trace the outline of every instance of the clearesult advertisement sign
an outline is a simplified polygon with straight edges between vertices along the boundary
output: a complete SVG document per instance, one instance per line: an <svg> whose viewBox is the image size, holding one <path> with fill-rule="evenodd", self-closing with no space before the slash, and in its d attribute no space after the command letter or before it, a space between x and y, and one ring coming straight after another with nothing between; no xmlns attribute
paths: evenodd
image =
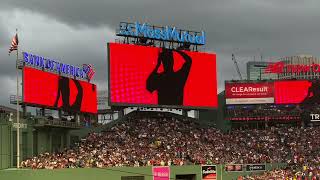
<svg viewBox="0 0 320 180"><path fill-rule="evenodd" d="M225 90L226 104L257 104L274 103L274 83L272 82L244 82L246 83L238 82L226 82L225 85Z"/></svg>
<svg viewBox="0 0 320 180"><path fill-rule="evenodd" d="M160 166L158 167L156 166L152 168L153 178L153 180L170 180L170 167L166 166Z"/></svg>
<svg viewBox="0 0 320 180"><path fill-rule="evenodd" d="M216 166L214 165L205 165L201 167L202 169L201 168L202 173L201 171L202 175L202 180L216 180L217 178L216 170Z"/></svg>

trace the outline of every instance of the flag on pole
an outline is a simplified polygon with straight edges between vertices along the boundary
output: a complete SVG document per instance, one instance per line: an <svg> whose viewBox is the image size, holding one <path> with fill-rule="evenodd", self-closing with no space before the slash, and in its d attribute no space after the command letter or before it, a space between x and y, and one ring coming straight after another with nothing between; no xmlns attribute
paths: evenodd
<svg viewBox="0 0 320 180"><path fill-rule="evenodd" d="M18 35L16 34L12 39L11 46L9 50L9 56L11 52L17 50L19 41L18 40Z"/></svg>

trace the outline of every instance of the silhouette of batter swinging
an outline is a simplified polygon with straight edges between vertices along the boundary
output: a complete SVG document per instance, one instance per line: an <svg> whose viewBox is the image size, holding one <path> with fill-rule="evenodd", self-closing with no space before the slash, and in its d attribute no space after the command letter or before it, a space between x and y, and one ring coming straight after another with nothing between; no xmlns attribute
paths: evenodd
<svg viewBox="0 0 320 180"><path fill-rule="evenodd" d="M313 80L311 85L308 90L308 94L307 95L303 101L302 104L308 104L313 105L311 104L319 103L320 101L320 81L314 80Z"/></svg>
<svg viewBox="0 0 320 180"><path fill-rule="evenodd" d="M58 103L61 95L62 99L62 109L68 110L79 111L81 110L81 105L83 97L83 89L79 81L74 79L73 80L77 88L78 93L76 97L76 99L73 105L70 105L70 91L69 78L61 76L59 78L58 87L58 91L57 89L58 94L55 101L54 106L58 108Z"/></svg>
<svg viewBox="0 0 320 180"><path fill-rule="evenodd" d="M175 50L170 50L163 48L161 53L160 51L158 57L158 61L156 66L149 76L146 83L146 89L151 93L157 89L158 95L158 105L183 105L184 87L188 77L192 62L192 58L185 53L181 51ZM176 72L175 73L173 69L174 65L173 51L177 52L182 56L185 61L181 69ZM164 70L164 72L158 74L157 72L162 62Z"/></svg>

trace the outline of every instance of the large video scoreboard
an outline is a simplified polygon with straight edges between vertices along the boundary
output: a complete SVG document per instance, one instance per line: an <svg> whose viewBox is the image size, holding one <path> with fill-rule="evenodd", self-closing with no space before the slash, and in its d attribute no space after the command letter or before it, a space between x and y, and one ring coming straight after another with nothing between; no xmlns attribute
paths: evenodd
<svg viewBox="0 0 320 180"><path fill-rule="evenodd" d="M113 106L141 106L164 107L193 108L217 108L217 87L216 64L216 55L207 53L175 50L171 50L162 48L128 44L108 43L109 71L109 92L110 104Z"/></svg>

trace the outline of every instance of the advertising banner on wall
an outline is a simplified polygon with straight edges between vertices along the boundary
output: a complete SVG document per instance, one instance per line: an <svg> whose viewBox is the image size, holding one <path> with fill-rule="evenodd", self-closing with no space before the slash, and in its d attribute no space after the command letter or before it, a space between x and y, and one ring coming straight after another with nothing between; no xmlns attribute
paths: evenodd
<svg viewBox="0 0 320 180"><path fill-rule="evenodd" d="M226 104L257 104L274 103L274 86L273 82L254 82L250 83L250 82L246 83L238 82L232 83L234 82L226 82L225 85L225 90Z"/></svg>
<svg viewBox="0 0 320 180"><path fill-rule="evenodd" d="M87 82L66 77L36 69L29 67L23 67L23 102L26 104L38 107L44 107L56 109L61 109L66 111L79 112L93 113L97 113L97 96L96 85Z"/></svg>
<svg viewBox="0 0 320 180"><path fill-rule="evenodd" d="M216 170L216 166L214 165L205 165L201 167L202 169L202 180L216 180L217 178Z"/></svg>
<svg viewBox="0 0 320 180"><path fill-rule="evenodd" d="M166 166L163 166L159 167L161 166L158 167L156 166L152 168L153 178L153 180L170 180L170 167Z"/></svg>
<svg viewBox="0 0 320 180"><path fill-rule="evenodd" d="M110 104L114 106L137 106L141 105L154 106L160 106L186 108L217 108L217 90L216 67L216 55L202 52L195 52L180 50L172 50L161 48L128 44L108 43L109 53L109 78Z"/></svg>
<svg viewBox="0 0 320 180"><path fill-rule="evenodd" d="M146 178L143 176L121 176L121 180L143 180Z"/></svg>
<svg viewBox="0 0 320 180"><path fill-rule="evenodd" d="M320 114L318 113L311 113L309 114L308 112L309 116L309 120L312 122L319 122L320 120Z"/></svg>
<svg viewBox="0 0 320 180"><path fill-rule="evenodd" d="M247 164L246 167L246 171L265 171L266 169L266 165L264 164Z"/></svg>
<svg viewBox="0 0 320 180"><path fill-rule="evenodd" d="M243 165L241 164L230 164L225 166L225 171L234 171L232 172L237 171L238 172L243 171Z"/></svg>

